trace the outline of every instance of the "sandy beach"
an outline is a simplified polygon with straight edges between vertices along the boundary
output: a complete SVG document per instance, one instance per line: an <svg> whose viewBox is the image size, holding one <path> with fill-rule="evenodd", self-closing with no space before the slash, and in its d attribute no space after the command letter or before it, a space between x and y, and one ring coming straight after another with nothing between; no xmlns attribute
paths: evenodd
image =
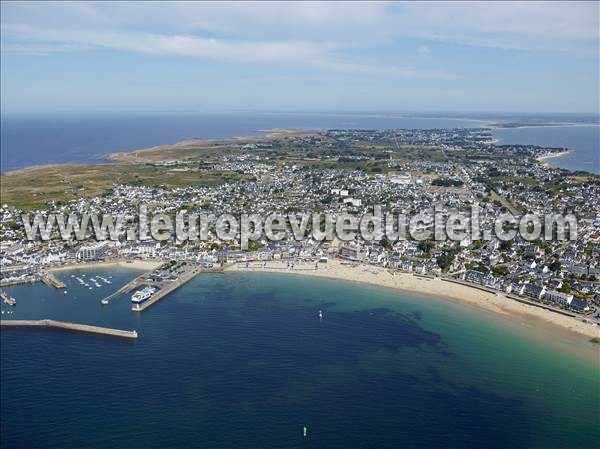
<svg viewBox="0 0 600 449"><path fill-rule="evenodd" d="M330 259L326 264L318 264L318 269L314 269L315 263L308 263L304 265L296 264L296 268L288 269L286 263L274 262L267 262L267 268L263 267L264 262L250 262L248 268L243 264L229 266L225 271L257 271L323 277L363 283L410 292L455 300L491 312L513 317L529 325L552 325L587 338L600 338L600 327L592 323L587 323L577 319L515 301L502 294L498 295L471 287L435 278L422 277L407 273L396 272L392 273L385 269L363 265L355 265L343 264L339 261Z"/></svg>
<svg viewBox="0 0 600 449"><path fill-rule="evenodd" d="M250 262L247 268L244 263L229 265L224 271L254 271L323 277L367 284L456 301L490 312L510 317L530 326L551 325L561 330L588 338L600 338L600 327L593 323L584 321L513 300L505 295L492 293L472 287L439 279L399 272L391 272L383 268L357 264L352 264L330 259L326 264L319 263L317 270L314 263L296 264L294 269L288 269L286 262L268 261L266 268L263 262ZM76 263L50 268L51 273L76 269L94 269L114 267L122 267L150 271L161 265L161 262L152 260L117 260L104 262Z"/></svg>
<svg viewBox="0 0 600 449"><path fill-rule="evenodd" d="M54 267L49 270L51 272L58 272L76 269L92 269L116 267L121 267L130 268L148 271L155 269L162 264L162 262L151 260L134 260L130 261L120 260L115 261L80 263L67 264L62 266Z"/></svg>
<svg viewBox="0 0 600 449"><path fill-rule="evenodd" d="M573 151L569 150L564 150L566 151L556 152L551 152L540 155L536 157L536 160L541 163L546 167L550 167L552 165L547 161L550 159L561 157L571 153Z"/></svg>

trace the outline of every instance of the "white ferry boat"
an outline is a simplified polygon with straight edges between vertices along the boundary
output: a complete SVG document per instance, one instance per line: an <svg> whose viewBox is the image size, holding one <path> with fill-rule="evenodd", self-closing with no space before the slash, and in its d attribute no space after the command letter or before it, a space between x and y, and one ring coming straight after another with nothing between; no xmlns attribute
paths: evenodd
<svg viewBox="0 0 600 449"><path fill-rule="evenodd" d="M149 286L148 286L138 291L133 294L131 298L131 302L136 304L140 304L148 299L156 292L156 288Z"/></svg>

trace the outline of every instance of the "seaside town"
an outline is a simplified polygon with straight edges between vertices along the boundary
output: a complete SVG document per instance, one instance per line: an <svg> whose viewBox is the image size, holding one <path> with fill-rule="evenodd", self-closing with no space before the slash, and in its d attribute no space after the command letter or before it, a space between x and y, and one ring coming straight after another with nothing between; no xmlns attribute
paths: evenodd
<svg viewBox="0 0 600 449"><path fill-rule="evenodd" d="M276 449L600 449L600 10L600 0L550 1L186 1L0 0L0 449Z"/></svg>
<svg viewBox="0 0 600 449"><path fill-rule="evenodd" d="M274 139L239 141L210 156L191 150L160 159L163 153L139 152L139 163L186 175L225 174L221 183L180 186L115 184L102 195L82 196L70 201L49 201L37 210L25 210L5 203L0 210L0 287L41 280L51 284L56 281L47 270L59 266L93 262L146 260L161 263L186 263L185 276L198 267L206 269L225 266L322 270L333 263L377 269L392 275L399 272L430 279L442 279L507 297L576 318L600 324L600 176L554 168L546 161L569 150L562 148L546 148L530 145L497 145L488 129L450 129L442 130L331 130L319 133L292 134ZM411 239L364 241L359 234L353 241L270 240L263 236L242 250L237 241L221 242L212 229L207 240L179 241L174 237L168 241L138 240L96 241L91 233L82 241L27 241L21 217L22 212L96 213L106 215L135 214L143 203L151 213L174 214L182 209L199 210L207 214L283 214L324 213L334 216L344 213L359 215L373 211L373 205L382 205L384 211L408 215L420 213L432 214L435 207L445 215L462 212L475 205L480 208L481 229L492 228L495 217L508 211L518 218L526 214L574 214L578 219L577 240L558 241L541 237L533 241L488 239L436 240L415 241ZM161 275L146 287L156 290L172 273L163 266Z"/></svg>

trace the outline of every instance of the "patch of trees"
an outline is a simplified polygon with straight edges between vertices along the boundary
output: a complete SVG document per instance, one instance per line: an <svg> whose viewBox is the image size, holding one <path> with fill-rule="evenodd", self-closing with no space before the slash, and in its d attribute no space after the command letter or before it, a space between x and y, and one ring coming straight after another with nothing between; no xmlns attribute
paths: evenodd
<svg viewBox="0 0 600 449"><path fill-rule="evenodd" d="M554 259L548 266L548 268L552 271L556 272L560 271L561 267L561 263L558 259Z"/></svg>
<svg viewBox="0 0 600 449"><path fill-rule="evenodd" d="M493 269L493 274L499 276L505 276L509 274L509 270L507 266L503 265L495 265Z"/></svg>
<svg viewBox="0 0 600 449"><path fill-rule="evenodd" d="M454 260L456 255L456 251L454 250L447 250L449 251L445 251L438 257L437 258L437 263L438 265L444 272L448 270L452 264Z"/></svg>
<svg viewBox="0 0 600 449"><path fill-rule="evenodd" d="M564 282L561 288L560 287L560 291L567 294L571 293L572 289L571 285L568 282Z"/></svg>
<svg viewBox="0 0 600 449"><path fill-rule="evenodd" d="M434 242L431 240L423 240L425 241L420 241L418 245L418 249L424 253L430 253L431 249L435 246Z"/></svg>
<svg viewBox="0 0 600 449"><path fill-rule="evenodd" d="M444 178L439 178L432 181L432 185L438 186L451 187L460 187L464 185L464 184L461 180L457 180Z"/></svg>

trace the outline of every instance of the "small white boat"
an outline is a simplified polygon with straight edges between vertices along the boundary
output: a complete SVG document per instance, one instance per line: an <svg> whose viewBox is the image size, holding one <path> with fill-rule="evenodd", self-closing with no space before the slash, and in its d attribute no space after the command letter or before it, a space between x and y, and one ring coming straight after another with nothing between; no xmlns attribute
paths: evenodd
<svg viewBox="0 0 600 449"><path fill-rule="evenodd" d="M318 314L319 318L320 319L324 318L323 317L323 313L322 310L319 310Z"/></svg>

